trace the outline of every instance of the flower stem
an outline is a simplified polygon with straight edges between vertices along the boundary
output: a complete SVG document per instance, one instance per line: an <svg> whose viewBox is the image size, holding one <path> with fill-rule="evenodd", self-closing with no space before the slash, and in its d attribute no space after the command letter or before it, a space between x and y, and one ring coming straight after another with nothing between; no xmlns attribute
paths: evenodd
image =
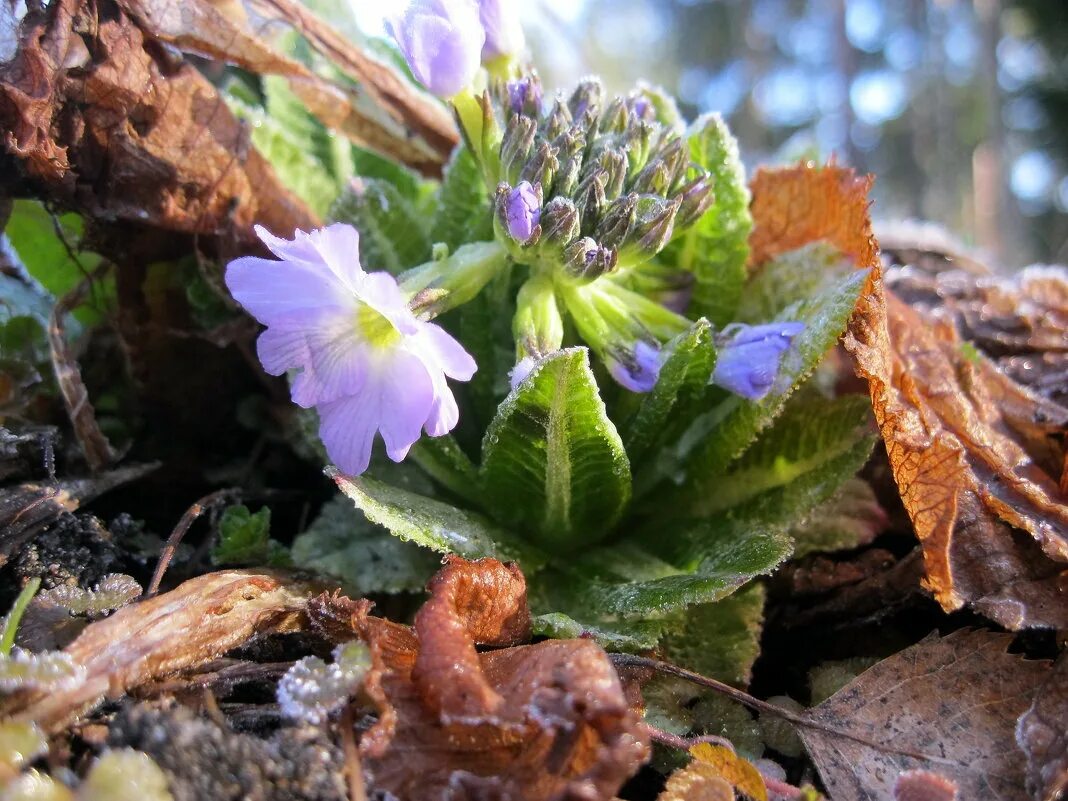
<svg viewBox="0 0 1068 801"><path fill-rule="evenodd" d="M29 580L16 599L11 610L4 619L3 627L0 631L0 656L4 657L9 656L15 641L16 633L23 614L40 587L41 580L38 576Z"/></svg>

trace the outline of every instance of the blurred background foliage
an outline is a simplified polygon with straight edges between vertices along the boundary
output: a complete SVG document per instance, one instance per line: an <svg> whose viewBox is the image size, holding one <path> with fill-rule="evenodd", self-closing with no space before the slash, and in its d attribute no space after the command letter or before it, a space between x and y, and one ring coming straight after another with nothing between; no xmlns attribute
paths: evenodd
<svg viewBox="0 0 1068 801"><path fill-rule="evenodd" d="M981 248L992 262L1010 270L1032 262L1068 261L1068 2L1061 0L711 0L523 0L526 29L536 63L549 87L565 87L585 73L599 73L613 90L624 91L642 77L677 94L687 115L720 110L739 139L748 165L830 157L877 175L875 217L881 220L923 219L940 223L969 244ZM350 19L336 24L370 35L382 33L382 19L403 7L403 0L378 3L349 0ZM309 0L323 12L336 2Z"/></svg>

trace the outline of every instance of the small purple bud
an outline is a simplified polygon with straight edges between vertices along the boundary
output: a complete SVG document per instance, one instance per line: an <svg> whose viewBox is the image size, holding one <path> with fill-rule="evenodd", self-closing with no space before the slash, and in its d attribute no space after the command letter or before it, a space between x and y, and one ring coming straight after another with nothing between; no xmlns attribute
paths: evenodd
<svg viewBox="0 0 1068 801"><path fill-rule="evenodd" d="M751 326L743 324L734 324L726 328L723 333L728 337L719 352L712 382L750 400L758 400L764 397L773 387L778 376L782 355L790 348L792 339L804 329L804 324L799 322L784 322Z"/></svg>
<svg viewBox="0 0 1068 801"><path fill-rule="evenodd" d="M519 17L519 5L517 0L479 0L479 13L482 26L485 31L485 44L482 50L482 59L487 62L503 57L509 57L519 55L525 47L525 40Z"/></svg>
<svg viewBox="0 0 1068 801"><path fill-rule="evenodd" d="M529 77L507 82L506 88L509 100L509 106L512 113L536 117L540 115L543 99L541 83L535 78Z"/></svg>
<svg viewBox="0 0 1068 801"><path fill-rule="evenodd" d="M509 192L505 201L505 216L509 235L519 243L525 243L530 239L534 232L535 227L539 224L541 215L541 202L540 193L528 181L522 181L513 189Z"/></svg>
<svg viewBox="0 0 1068 801"><path fill-rule="evenodd" d="M657 382L661 366L661 352L659 346L639 340L635 345L632 353L627 352L609 357L608 368L611 375L621 385L632 392L643 393L651 391Z"/></svg>
<svg viewBox="0 0 1068 801"><path fill-rule="evenodd" d="M470 86L480 66L480 58L486 35L479 17L479 8L473 0L413 0L401 17L387 21L387 29L396 41L415 77L431 92L441 98L451 98Z"/></svg>

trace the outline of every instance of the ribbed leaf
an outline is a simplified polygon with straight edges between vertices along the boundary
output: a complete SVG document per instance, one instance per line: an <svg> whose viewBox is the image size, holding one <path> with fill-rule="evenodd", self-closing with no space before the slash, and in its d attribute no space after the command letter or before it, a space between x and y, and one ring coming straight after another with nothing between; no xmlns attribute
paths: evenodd
<svg viewBox="0 0 1068 801"><path fill-rule="evenodd" d="M848 451L870 434L867 429L871 416L871 404L867 395L851 395L829 400L812 391L796 396L787 403L783 414L730 468L726 474L704 474L694 480L686 511L693 516L714 515L786 484Z"/></svg>
<svg viewBox="0 0 1068 801"><path fill-rule="evenodd" d="M365 477L348 478L331 467L325 471L371 522L383 526L399 538L444 553L455 553L469 559L492 557L505 561L517 561L529 572L536 570L545 562L544 554L480 515L457 508L445 503Z"/></svg>
<svg viewBox="0 0 1068 801"><path fill-rule="evenodd" d="M560 639L589 638L596 640L604 648L615 651L635 652L655 648L665 628L672 621L659 619L610 622L599 622L595 624L582 623L563 613L554 612L535 616L532 620L534 634Z"/></svg>
<svg viewBox="0 0 1068 801"><path fill-rule="evenodd" d="M775 319L802 321L806 327L794 340L793 345L783 358L776 385L766 397L759 401L750 401L737 396L729 396L711 415L714 424L692 452L687 465L691 483L699 483L709 476L722 474L727 468L781 412L788 397L811 373L843 332L867 279L867 270L851 270L826 274L822 285L815 293L789 303ZM773 262L764 267L751 286L760 289L765 282L775 282L779 272L780 262Z"/></svg>
<svg viewBox="0 0 1068 801"><path fill-rule="evenodd" d="M439 484L459 497L476 504L480 504L478 468L461 448L451 434L438 437L425 437L415 442L408 457Z"/></svg>
<svg viewBox="0 0 1068 801"><path fill-rule="evenodd" d="M630 497L631 479L628 459L617 431L607 416L584 347L559 351L538 363L525 380L503 401L484 438L481 474L488 502L496 517L509 526L528 531L537 541L555 551L568 551L598 541L618 520Z"/></svg>
<svg viewBox="0 0 1068 801"><path fill-rule="evenodd" d="M692 328L675 339L668 347L670 354L663 364L657 382L652 391L643 396L638 410L625 427L624 439L628 456L633 464L640 464L648 452L661 438L669 419L688 418L694 402L704 394L715 365L716 353L712 340L711 326L707 320L698 320Z"/></svg>
<svg viewBox="0 0 1068 801"><path fill-rule="evenodd" d="M733 320L746 278L746 263L749 253L748 238L753 225L749 210L750 195L736 141L719 114L707 114L695 121L689 132L690 153L694 161L709 171L714 179L715 204L673 246L678 266L694 274L695 284L690 308L692 313L705 316L719 327Z"/></svg>
<svg viewBox="0 0 1068 801"><path fill-rule="evenodd" d="M368 271L385 270L395 275L428 260L431 255L431 243L422 217L413 205L391 182L373 178L360 178L352 181L330 210L330 219L352 224L360 233L360 255L362 263Z"/></svg>
<svg viewBox="0 0 1068 801"><path fill-rule="evenodd" d="M489 238L492 234L489 199L478 165L469 150L461 145L453 153L445 169L436 212L431 229L431 238L434 243L443 242L452 250L464 243Z"/></svg>
<svg viewBox="0 0 1068 801"><path fill-rule="evenodd" d="M762 629L765 593L762 584L755 583L716 603L699 605L688 609L681 626L673 627L662 643L665 655L672 663L725 682L744 687L749 683L752 666L760 652L760 637Z"/></svg>

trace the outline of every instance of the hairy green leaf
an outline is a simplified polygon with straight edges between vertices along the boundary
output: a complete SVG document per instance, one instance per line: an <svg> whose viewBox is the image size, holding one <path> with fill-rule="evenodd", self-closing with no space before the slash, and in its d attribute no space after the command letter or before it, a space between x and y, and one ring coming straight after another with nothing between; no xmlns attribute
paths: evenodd
<svg viewBox="0 0 1068 801"><path fill-rule="evenodd" d="M859 478L851 478L844 483L832 497L825 501L789 530L795 542L795 557L801 557L814 552L828 552L855 548L870 543L887 525L888 517L867 481Z"/></svg>
<svg viewBox="0 0 1068 801"><path fill-rule="evenodd" d="M732 321L746 281L746 264L749 252L748 239L753 224L749 209L750 195L736 141L719 114L706 114L694 122L689 133L690 154L695 162L710 172L714 181L715 202L699 221L686 231L674 247L678 266L694 274L695 284L690 308L693 313L703 315L719 327Z"/></svg>
<svg viewBox="0 0 1068 801"><path fill-rule="evenodd" d="M655 648L665 628L670 621L654 619L629 621L601 622L592 625L580 622L561 612L552 612L535 616L532 620L534 634L560 639L589 638L593 639L606 649L616 651L635 652Z"/></svg>
<svg viewBox="0 0 1068 801"><path fill-rule="evenodd" d="M450 434L438 437L423 437L413 445L408 457L440 485L464 500L479 505L481 498L478 469Z"/></svg>
<svg viewBox="0 0 1068 801"><path fill-rule="evenodd" d="M584 347L561 350L540 361L501 405L484 438L481 475L488 502L496 517L507 525L530 531L540 543L559 551L568 551L597 541L618 521L629 499L631 478L628 459L617 431L607 416Z"/></svg>
<svg viewBox="0 0 1068 801"><path fill-rule="evenodd" d="M681 626L673 627L661 642L666 658L673 663L713 678L742 687L748 685L753 664L760 652L760 637L762 629L765 593L762 584L755 583L716 603L696 605L687 610Z"/></svg>
<svg viewBox="0 0 1068 801"><path fill-rule="evenodd" d="M390 182L373 178L357 178L352 181L330 210L330 217L335 220L350 223L360 231L360 260L368 270L385 270L395 275L428 260L431 255L431 243L422 217L411 202Z"/></svg>
<svg viewBox="0 0 1068 801"><path fill-rule="evenodd" d="M269 507L264 507L254 514L244 505L234 505L225 509L219 524L219 541L212 551L212 561L216 564L235 564L288 566L291 562L287 549L269 537L271 515Z"/></svg>
<svg viewBox="0 0 1068 801"><path fill-rule="evenodd" d="M390 593L420 591L440 565L439 557L429 550L397 538L381 527L373 524L347 498L339 495L329 501L309 528L295 539L291 549L292 558L296 566L338 579L347 593L353 597L379 592Z"/></svg>
<svg viewBox="0 0 1068 801"><path fill-rule="evenodd" d="M505 561L516 561L529 573L545 564L546 557L537 549L478 514L464 510L419 494L388 485L367 477L349 478L331 467L325 471L371 522L382 525L398 538L444 553L455 553L470 559L492 557Z"/></svg>
<svg viewBox="0 0 1068 801"><path fill-rule="evenodd" d="M726 474L705 474L692 484L694 490L688 499L687 512L694 516L713 515L776 488L781 487L849 450L865 437L871 416L871 404L867 395L850 395L830 400L813 392L796 395L787 402L783 413L743 455L733 463Z"/></svg>
<svg viewBox="0 0 1068 801"><path fill-rule="evenodd" d="M686 332L675 338L666 348L670 355L665 360L654 388L642 397L640 407L625 427L624 440L628 456L633 464L639 464L658 442L671 419L687 419L693 412L694 403L703 396L715 366L716 352L712 340L711 326L707 320L699 320Z"/></svg>
<svg viewBox="0 0 1068 801"><path fill-rule="evenodd" d="M711 413L712 424L708 432L692 452L687 464L691 484L699 484L709 476L722 474L734 459L741 455L781 412L789 396L811 373L843 332L867 279L867 270L852 270L842 275L829 274L817 293L793 301L781 311L776 319L802 321L805 326L783 358L775 387L760 401L752 401L733 395L726 399ZM753 283L758 286L765 281L774 280L780 261L767 264Z"/></svg>
<svg viewBox="0 0 1068 801"><path fill-rule="evenodd" d="M479 166L468 148L460 145L453 153L445 169L436 211L431 228L431 242L443 242L452 250L464 243L492 237L492 224L489 201Z"/></svg>

